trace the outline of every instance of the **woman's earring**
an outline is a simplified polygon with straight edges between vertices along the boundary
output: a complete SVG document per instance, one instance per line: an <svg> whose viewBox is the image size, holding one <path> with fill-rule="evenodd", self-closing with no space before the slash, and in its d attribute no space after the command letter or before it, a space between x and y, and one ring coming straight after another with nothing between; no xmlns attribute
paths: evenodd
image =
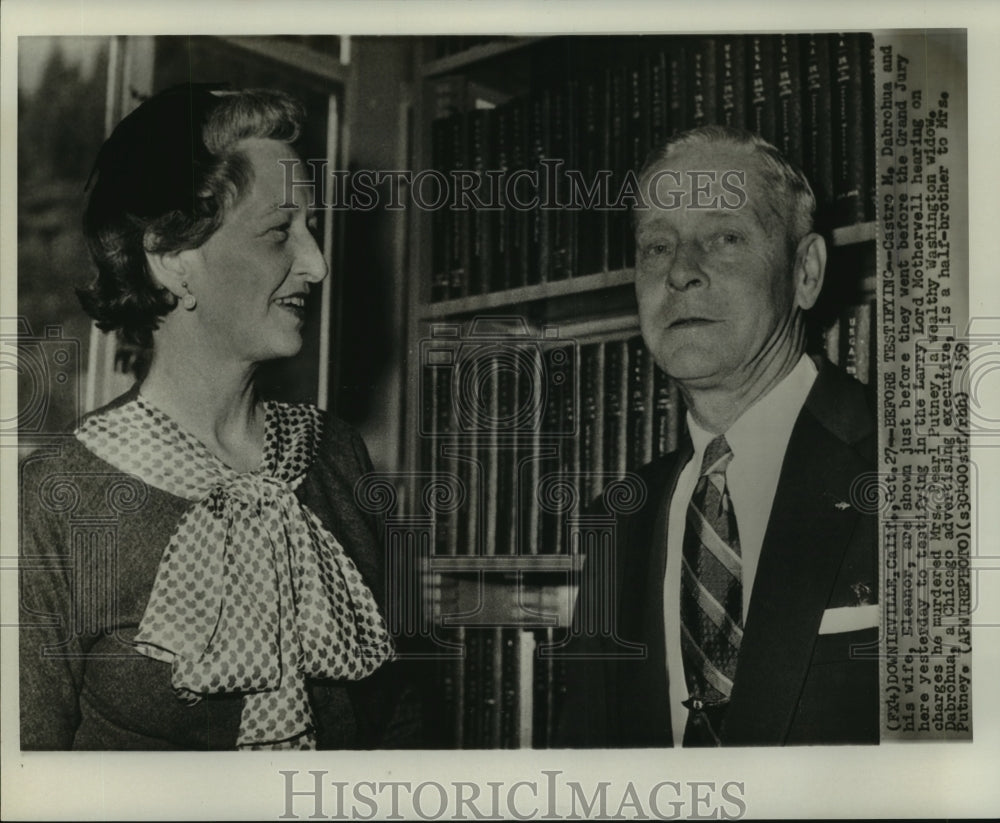
<svg viewBox="0 0 1000 823"><path fill-rule="evenodd" d="M197 303L195 296L188 291L188 285L186 281L182 281L181 285L186 290L181 302L184 308L189 311L193 310Z"/></svg>

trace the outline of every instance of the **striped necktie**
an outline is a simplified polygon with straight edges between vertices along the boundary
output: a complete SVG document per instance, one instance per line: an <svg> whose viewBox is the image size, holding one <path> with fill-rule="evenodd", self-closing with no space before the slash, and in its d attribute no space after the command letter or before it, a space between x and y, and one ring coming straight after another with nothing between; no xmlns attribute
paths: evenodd
<svg viewBox="0 0 1000 823"><path fill-rule="evenodd" d="M683 547L681 590L682 653L689 698L683 704L690 710L684 738L684 746L711 746L720 744L720 727L732 688L743 628L742 599L742 565L737 524L726 483L725 473L733 454L724 436L720 435L709 443L705 451L700 475L688 507Z"/></svg>

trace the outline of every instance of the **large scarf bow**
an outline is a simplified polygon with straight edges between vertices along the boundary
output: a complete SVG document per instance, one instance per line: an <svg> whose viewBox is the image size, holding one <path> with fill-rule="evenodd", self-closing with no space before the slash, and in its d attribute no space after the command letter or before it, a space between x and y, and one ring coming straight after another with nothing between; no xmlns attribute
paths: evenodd
<svg viewBox="0 0 1000 823"><path fill-rule="evenodd" d="M238 744L240 748L316 748L315 730L306 687L308 678L356 680L369 675L393 655L393 645L373 596L350 557L313 512L300 503L294 492L315 454L322 420L316 408L266 402L263 468L253 473L235 472L141 396L134 400L84 422L76 435L96 456L160 489L195 502L181 518L161 560L150 598L134 642L139 652L172 664L172 686L180 698L193 703L210 694L240 693L244 696Z"/></svg>

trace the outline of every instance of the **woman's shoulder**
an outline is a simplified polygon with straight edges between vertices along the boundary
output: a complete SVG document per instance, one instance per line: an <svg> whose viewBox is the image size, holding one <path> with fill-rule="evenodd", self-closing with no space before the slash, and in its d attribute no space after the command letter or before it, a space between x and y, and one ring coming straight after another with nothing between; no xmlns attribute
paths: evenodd
<svg viewBox="0 0 1000 823"><path fill-rule="evenodd" d="M322 470L333 470L339 473L346 472L353 475L364 473L372 470L370 458L365 444L360 434L354 426L327 410L323 410L312 404L278 403L282 409L300 418L304 417L311 418L315 425L315 447L313 457L313 467Z"/></svg>
<svg viewBox="0 0 1000 823"><path fill-rule="evenodd" d="M97 485L113 476L119 477L122 473L96 455L81 442L76 433L81 427L130 401L136 395L136 390L132 389L101 407L84 414L70 428L45 439L45 441L20 457L19 462L19 478L22 491L30 489L38 490L50 487L57 490L70 481L73 487Z"/></svg>
<svg viewBox="0 0 1000 823"><path fill-rule="evenodd" d="M313 404L305 403L292 403L272 401L274 405L288 415L301 419L305 418L314 421L317 435L321 443L330 444L350 444L363 443L361 436L354 426L327 410L322 409Z"/></svg>

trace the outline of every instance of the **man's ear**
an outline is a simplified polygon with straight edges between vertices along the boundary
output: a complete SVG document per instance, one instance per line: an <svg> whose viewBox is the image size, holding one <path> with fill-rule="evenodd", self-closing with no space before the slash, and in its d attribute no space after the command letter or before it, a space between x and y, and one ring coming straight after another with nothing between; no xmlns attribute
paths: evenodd
<svg viewBox="0 0 1000 823"><path fill-rule="evenodd" d="M803 311L811 309L818 299L823 287L827 257L826 242L820 234L810 233L799 242L796 252L794 269L795 305Z"/></svg>

